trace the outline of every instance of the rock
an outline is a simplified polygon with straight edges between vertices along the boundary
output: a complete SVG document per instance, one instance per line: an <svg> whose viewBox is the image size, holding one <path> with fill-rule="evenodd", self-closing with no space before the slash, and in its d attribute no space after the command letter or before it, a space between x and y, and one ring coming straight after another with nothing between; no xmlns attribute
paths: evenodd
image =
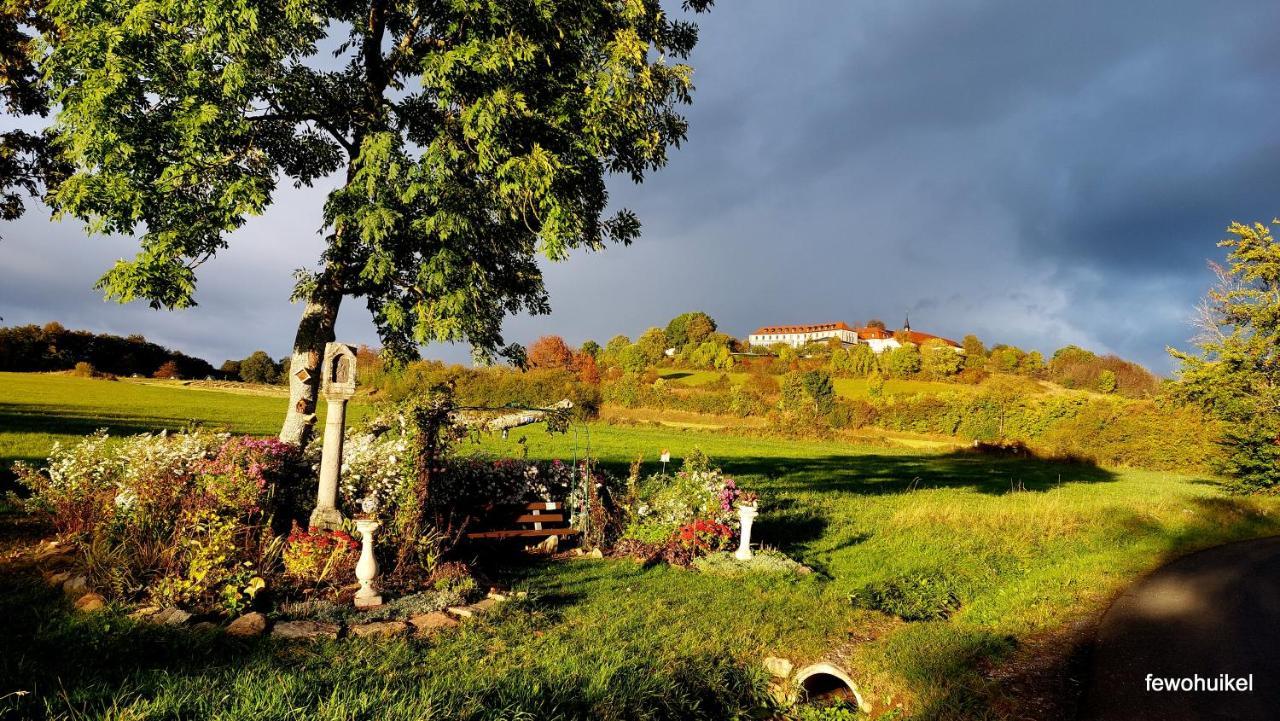
<svg viewBox="0 0 1280 721"><path fill-rule="evenodd" d="M429 633L458 626L459 622L448 614L438 611L415 615L409 619L409 623L420 633Z"/></svg>
<svg viewBox="0 0 1280 721"><path fill-rule="evenodd" d="M273 637L292 640L321 638L336 639L342 627L335 623L327 623L311 621L286 621L275 624L271 633Z"/></svg>
<svg viewBox="0 0 1280 721"><path fill-rule="evenodd" d="M393 620L364 623L352 626L349 630L352 635L363 638L386 638L401 635L408 632L410 628L409 624L403 621Z"/></svg>
<svg viewBox="0 0 1280 721"><path fill-rule="evenodd" d="M772 675L779 678L789 678L793 670L793 663L784 658L770 656L765 658L763 664L766 671Z"/></svg>
<svg viewBox="0 0 1280 721"><path fill-rule="evenodd" d="M89 592L88 583L88 578L82 575L78 575L67 579L62 585L62 590L68 597L77 598Z"/></svg>
<svg viewBox="0 0 1280 721"><path fill-rule="evenodd" d="M145 606L137 609L129 614L129 618L136 620L148 620L162 610L156 606Z"/></svg>
<svg viewBox="0 0 1280 721"><path fill-rule="evenodd" d="M62 586L65 582L69 580L71 576L70 572L64 571L45 575L45 581L48 586L52 588L56 588Z"/></svg>
<svg viewBox="0 0 1280 721"><path fill-rule="evenodd" d="M235 619L225 629L227 634L239 637L255 637L264 633L267 626L267 617L261 612L250 612Z"/></svg>
<svg viewBox="0 0 1280 721"><path fill-rule="evenodd" d="M552 535L539 544L538 543L538 548L545 553L555 553L558 547L558 536Z"/></svg>
<svg viewBox="0 0 1280 721"><path fill-rule="evenodd" d="M591 558L598 559L603 559L603 551L599 548L595 548L587 555Z"/></svg>
<svg viewBox="0 0 1280 721"><path fill-rule="evenodd" d="M39 565L44 568L61 568L73 565L77 561L75 557L69 554L59 553L42 558L37 561Z"/></svg>
<svg viewBox="0 0 1280 721"><path fill-rule="evenodd" d="M191 618L192 614L183 610L175 608L162 609L147 617L147 620L153 623L170 626L179 626L184 624Z"/></svg>
<svg viewBox="0 0 1280 721"><path fill-rule="evenodd" d="M474 618L486 613L494 607L499 602L489 597L468 606L454 607L449 607L448 612L460 618Z"/></svg>
<svg viewBox="0 0 1280 721"><path fill-rule="evenodd" d="M86 612L91 612L98 611L104 608L106 604L105 598L99 594L95 593L86 593L75 602L74 606L77 611Z"/></svg>

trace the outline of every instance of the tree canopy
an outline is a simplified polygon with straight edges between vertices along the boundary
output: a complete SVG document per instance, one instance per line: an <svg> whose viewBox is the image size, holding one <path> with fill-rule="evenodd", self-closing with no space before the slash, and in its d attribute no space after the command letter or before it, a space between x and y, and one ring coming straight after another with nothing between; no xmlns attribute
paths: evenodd
<svg viewBox="0 0 1280 721"><path fill-rule="evenodd" d="M196 301L196 269L226 246L229 234L269 207L280 179L302 186L340 174L315 224L328 241L314 265L299 271L295 298L307 301L293 354L295 409L313 419L318 360L344 297L364 297L390 358L413 356L419 343L465 341L485 360L497 352L518 361L521 348L503 345L501 321L512 312L547 313L550 305L537 258L563 259L574 249L596 250L638 238L640 221L626 208L607 215L606 176L620 173L640 183L685 136L687 124L677 107L691 101L692 69L684 62L697 39L697 26L653 0L599 3L582 0L356 0L80 2L53 0L45 9L58 34L47 33L38 64L47 78L50 102L61 108L54 126L61 152L77 169L50 198L58 211L84 220L92 232L138 234L141 252L110 269L98 283L109 297L167 308L191 307ZM705 11L711 0L684 0L685 10Z"/></svg>
<svg viewBox="0 0 1280 721"><path fill-rule="evenodd" d="M1219 282L1209 293L1201 309L1198 355L1170 349L1173 356L1181 361L1179 393L1213 412L1225 425L1226 459L1222 469L1233 477L1241 490L1274 490L1280 483L1280 248L1268 225L1232 223L1227 232L1231 235L1219 245L1230 249L1226 266L1214 266Z"/></svg>

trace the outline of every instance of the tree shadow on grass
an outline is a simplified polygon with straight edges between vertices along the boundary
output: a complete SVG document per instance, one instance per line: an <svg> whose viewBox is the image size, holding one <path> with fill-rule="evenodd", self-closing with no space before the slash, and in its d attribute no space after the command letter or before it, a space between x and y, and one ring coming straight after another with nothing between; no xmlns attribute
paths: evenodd
<svg viewBox="0 0 1280 721"><path fill-rule="evenodd" d="M965 488L992 495L1000 495L1014 491L1043 492L1066 484L1110 482L1116 480L1118 474L1088 462L1038 458L1032 455L1006 456L987 455L968 451L958 451L946 454L894 455L885 454L833 455L806 458L766 457L739 457L716 460L728 474L743 476L764 476L764 487L773 492L832 493L874 496L937 488Z"/></svg>
<svg viewBox="0 0 1280 721"><path fill-rule="evenodd" d="M484 622L424 639L283 643L269 639L241 640L217 633L139 624L107 613L85 615L70 613L59 592L41 587L36 578L9 576L0 580L0 718L98 718L128 716L140 711L149 717L254 719L275 718L540 718L595 719L604 711L615 718L696 719L740 717L758 707L765 689L756 672L742 661L688 649L663 664L647 656L632 657L603 674L588 650L551 646L560 662L548 666L536 657L505 653L510 642L537 644L516 619L511 630Z"/></svg>
<svg viewBox="0 0 1280 721"><path fill-rule="evenodd" d="M142 416L126 412L115 414L95 409L87 409L82 412L65 409L55 409L43 406L0 403L0 433L40 433L86 436L105 427L112 435L129 435L167 430L181 430L199 419L189 417L163 416Z"/></svg>

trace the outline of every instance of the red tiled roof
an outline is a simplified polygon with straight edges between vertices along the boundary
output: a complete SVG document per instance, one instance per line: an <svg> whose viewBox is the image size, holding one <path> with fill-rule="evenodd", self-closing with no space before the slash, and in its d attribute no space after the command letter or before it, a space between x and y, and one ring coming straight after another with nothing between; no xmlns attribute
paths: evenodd
<svg viewBox="0 0 1280 721"><path fill-rule="evenodd" d="M840 330L853 331L853 329L843 322L838 322L834 323L830 323L807 325L794 325L770 326L758 328L752 335L773 334L808 333L835 330Z"/></svg>

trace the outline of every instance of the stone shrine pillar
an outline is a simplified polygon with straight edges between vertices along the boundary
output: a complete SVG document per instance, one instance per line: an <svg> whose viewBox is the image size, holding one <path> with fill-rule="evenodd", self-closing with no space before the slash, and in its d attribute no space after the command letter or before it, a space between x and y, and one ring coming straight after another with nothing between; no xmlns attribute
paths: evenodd
<svg viewBox="0 0 1280 721"><path fill-rule="evenodd" d="M326 418L316 505L310 516L309 526L332 530L340 528L343 516L336 506L337 489L341 470L345 424L345 412L347 401L354 395L356 387L356 354L354 346L332 342L326 344L324 357L321 366L321 392L327 403Z"/></svg>

